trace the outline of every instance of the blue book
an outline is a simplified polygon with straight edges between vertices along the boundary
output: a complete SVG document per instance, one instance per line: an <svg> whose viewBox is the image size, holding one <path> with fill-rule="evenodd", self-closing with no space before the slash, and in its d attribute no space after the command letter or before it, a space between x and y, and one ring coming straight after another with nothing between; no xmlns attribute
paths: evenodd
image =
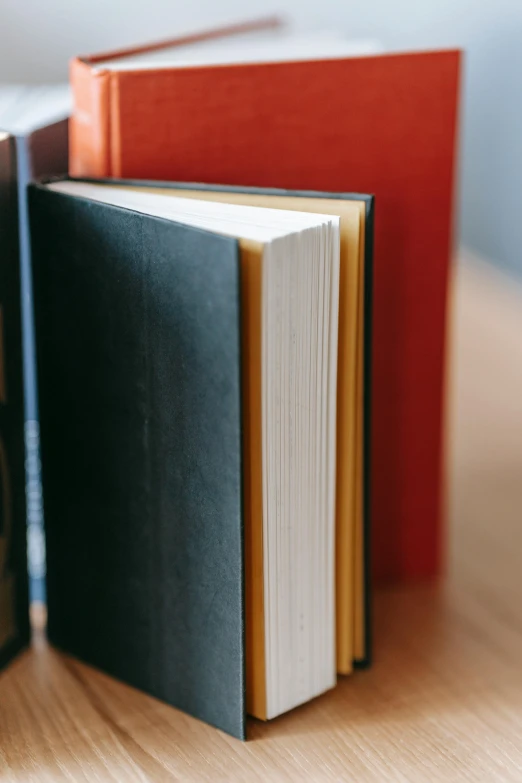
<svg viewBox="0 0 522 783"><path fill-rule="evenodd" d="M44 514L42 498L40 462L38 400L36 385L35 344L30 240L27 209L27 185L34 179L66 173L68 162L68 116L70 112L70 94L67 86L0 86L0 128L15 138L15 160L18 200L19 238L24 396L27 534L30 601L45 601L45 544L43 524Z"/></svg>

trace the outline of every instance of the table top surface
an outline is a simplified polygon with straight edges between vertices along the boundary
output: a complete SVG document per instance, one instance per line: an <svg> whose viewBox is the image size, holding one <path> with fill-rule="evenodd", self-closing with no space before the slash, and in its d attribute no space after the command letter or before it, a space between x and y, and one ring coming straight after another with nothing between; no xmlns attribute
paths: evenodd
<svg viewBox="0 0 522 783"><path fill-rule="evenodd" d="M376 647L374 668L340 681L336 690L268 724L249 722L249 742L242 743L49 648L39 632L32 647L0 675L0 781L218 781L313 780L396 781L522 780L522 292L478 264L459 264L453 294L449 422L449 563L447 576L437 585L417 585L378 592L375 602Z"/></svg>

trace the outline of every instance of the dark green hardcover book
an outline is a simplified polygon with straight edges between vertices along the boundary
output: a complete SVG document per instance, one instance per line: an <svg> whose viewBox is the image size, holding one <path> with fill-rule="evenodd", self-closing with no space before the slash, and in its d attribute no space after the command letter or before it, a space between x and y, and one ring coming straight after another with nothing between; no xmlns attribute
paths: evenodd
<svg viewBox="0 0 522 783"><path fill-rule="evenodd" d="M59 648L238 737L245 738L247 712L261 718L271 718L335 686L334 526L335 504L335 422L339 248L330 217L266 208L266 223L275 238L264 240L248 207L237 206L202 223L188 213L169 212L176 199L155 196L144 206L145 187L130 182L123 202L108 185L63 180L29 187L36 313L43 484L47 524L49 638ZM253 654L260 627L253 629L252 547L252 486L257 480L251 454L252 418L262 415L252 402L252 311L259 304L275 331L265 333L263 348L269 359L263 379L274 394L259 406L282 405L281 399L296 398L297 406L283 416L289 457L280 479L263 473L264 491L277 508L263 517L264 574L286 574L273 607L266 592L261 631L267 643ZM365 227L364 289L367 305L371 298L372 198L330 193L329 199L359 202L351 208ZM250 291L255 263L277 258L278 241L310 253L286 265L286 254L279 259L289 282L278 285L278 265L270 266L257 301ZM308 354L316 335L322 335L324 351L307 385L296 381L302 357ZM292 366L283 380L294 390L285 396L270 381L286 362L275 357L280 345L287 345ZM283 605L294 635L277 639L266 630ZM299 440L309 430L307 409L319 435L321 452ZM267 453L280 419L266 414L263 447ZM276 528L285 543L275 556L266 543ZM367 661L370 653L369 622L365 615L364 653L352 657ZM320 491L313 496L319 512L307 506L317 473ZM252 672L266 652L261 685ZM296 320L290 322L278 294L283 293ZM364 469L363 518L367 520L367 475ZM305 584L311 601L296 612ZM362 436L366 443L369 423L366 412L361 418ZM368 396L368 357L360 357ZM299 533L300 516L315 524ZM299 402L301 385L309 395L307 407ZM306 665L312 674L309 682L298 678ZM368 537L362 547L366 577ZM297 303L298 290L304 292L300 311ZM294 194L316 200L322 194ZM313 329L307 311L316 313Z"/></svg>

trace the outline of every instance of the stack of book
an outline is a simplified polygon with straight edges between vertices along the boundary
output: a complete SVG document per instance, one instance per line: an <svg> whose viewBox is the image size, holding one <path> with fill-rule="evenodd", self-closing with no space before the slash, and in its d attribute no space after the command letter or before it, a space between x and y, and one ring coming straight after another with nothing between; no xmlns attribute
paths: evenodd
<svg viewBox="0 0 522 783"><path fill-rule="evenodd" d="M18 181L22 245L32 266L43 491L47 549L48 634L56 646L238 737L246 737L246 714L269 720L334 687L337 678L371 662L371 583L437 575L443 554L443 434L447 290L451 246L460 55L456 50L387 55L366 42L346 42L334 36L290 37L268 20L136 49L75 59L70 67L74 107L69 124L69 175L55 161ZM17 413L1 431L7 456L1 460L4 504L0 580L3 613L0 640L10 657L27 639L19 311L2 303L7 386ZM3 140L1 219L6 225L5 275L12 275L10 302L17 298L19 268L15 234L14 145Z"/></svg>

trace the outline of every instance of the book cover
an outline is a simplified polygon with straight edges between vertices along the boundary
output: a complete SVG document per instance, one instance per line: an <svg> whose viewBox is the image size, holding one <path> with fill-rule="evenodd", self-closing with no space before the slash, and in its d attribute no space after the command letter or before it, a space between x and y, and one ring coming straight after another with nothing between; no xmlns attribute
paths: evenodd
<svg viewBox="0 0 522 783"><path fill-rule="evenodd" d="M128 211L74 199L33 187L30 191L37 323L42 458L48 563L48 634L51 641L94 665L239 737L245 733L244 651L238 246L236 241Z"/></svg>
<svg viewBox="0 0 522 783"><path fill-rule="evenodd" d="M14 139L0 132L0 388L0 668L4 665L29 642L29 614L26 547L25 462L24 455L24 403L23 399L20 264L17 224L17 194L16 159Z"/></svg>

